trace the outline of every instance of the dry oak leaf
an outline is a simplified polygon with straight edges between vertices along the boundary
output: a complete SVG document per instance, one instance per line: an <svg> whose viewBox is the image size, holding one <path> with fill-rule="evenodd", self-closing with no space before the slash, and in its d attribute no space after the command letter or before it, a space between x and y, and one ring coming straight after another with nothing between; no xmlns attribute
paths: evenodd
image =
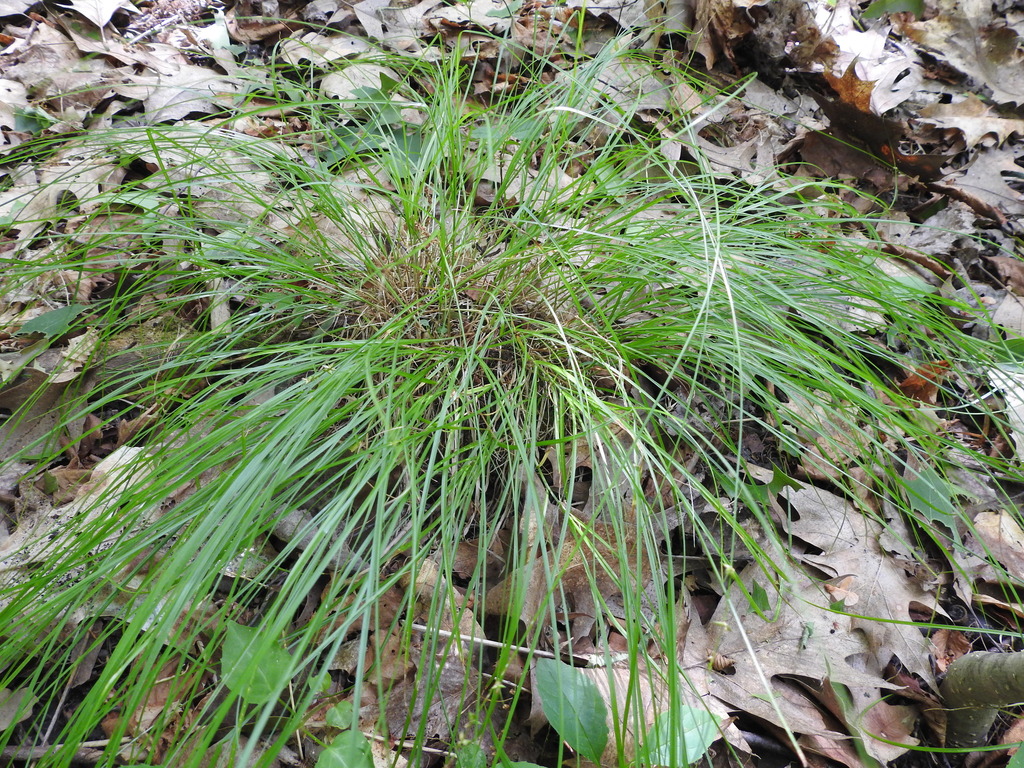
<svg viewBox="0 0 1024 768"><path fill-rule="evenodd" d="M986 146L1001 145L1015 134L1024 135L1024 120L1004 118L993 112L992 107L986 104L974 94L968 94L967 99L951 104L930 104L921 108L918 113L920 120L943 129L954 130L962 134L966 147L971 148L983 142Z"/></svg>
<svg viewBox="0 0 1024 768"><path fill-rule="evenodd" d="M988 258L989 263L995 268L1000 278L1009 290L1019 296L1024 296L1024 261L1014 257L995 256Z"/></svg>
<svg viewBox="0 0 1024 768"><path fill-rule="evenodd" d="M904 396L910 399L927 404L936 404L939 387L949 373L950 365L948 361L940 360L920 366L896 384Z"/></svg>
<svg viewBox="0 0 1024 768"><path fill-rule="evenodd" d="M947 178L946 182L959 188L1009 218L1018 218L1024 215L1024 194L1010 186L1010 181L1018 178L1022 170L1016 162L1018 153L1015 148L1007 147L993 148L979 150L965 173L955 178Z"/></svg>
<svg viewBox="0 0 1024 768"><path fill-rule="evenodd" d="M971 642L963 632L957 630L939 629L931 636L932 654L938 671L944 673L953 661L972 650Z"/></svg>
<svg viewBox="0 0 1024 768"><path fill-rule="evenodd" d="M938 14L934 18L920 22L897 22L899 31L929 49L937 57L990 89L995 100L1000 103L1024 104L1024 47L1018 34L1004 19L995 17L992 4L984 0L945 0Z"/></svg>
<svg viewBox="0 0 1024 768"><path fill-rule="evenodd" d="M882 545L885 529L882 523L847 499L813 485L782 488L781 494L800 517L787 523L787 533L817 548L821 554L803 554L798 559L835 578L853 575L856 579L849 588L858 595L859 603L851 616L838 615L848 623L850 630L860 630L863 642L873 655L874 671L882 670L895 654L911 672L930 682L932 674L927 658L928 645L918 628L907 623L913 610L920 609L929 614L937 613L939 609L933 589L907 575L902 563Z"/></svg>
<svg viewBox="0 0 1024 768"><path fill-rule="evenodd" d="M863 80L855 71L855 64L851 63L840 77L826 71L823 76L835 92L842 103L864 113L872 113L871 97L875 87L875 82Z"/></svg>
<svg viewBox="0 0 1024 768"><path fill-rule="evenodd" d="M707 626L712 651L734 658L733 674L707 673L710 693L730 708L806 736L818 736L830 741L868 732L871 726L857 727L871 717L871 711L888 706L881 700L885 692L895 687L886 681L874 659L869 638L853 617L830 610L818 584L802 575L791 573L783 593L775 597L768 616L757 612L746 598L755 580L763 579L763 573L756 564L745 569L739 577L744 586L734 585ZM828 707L832 685L842 685L854 693L843 716L849 732L834 718L824 713L822 707ZM885 763L892 758L891 747L874 740L864 740L868 753ZM817 751L822 743L816 742L806 746Z"/></svg>
<svg viewBox="0 0 1024 768"><path fill-rule="evenodd" d="M72 0L66 5L59 6L75 11L101 29L107 25L115 12L121 9L137 12L135 6L128 0Z"/></svg>
<svg viewBox="0 0 1024 768"><path fill-rule="evenodd" d="M1009 512L1001 510L999 511L983 511L974 518L974 534L983 545L988 555L1001 565L1017 580L1024 578L1024 530Z"/></svg>
<svg viewBox="0 0 1024 768"><path fill-rule="evenodd" d="M829 119L830 128L834 133L851 138L863 144L875 157L883 159L903 172L920 178L926 181L934 181L942 177L940 169L949 158L936 155L905 155L897 147L904 134L905 126L900 122L885 118L873 113L871 104L875 86L875 82L863 80L856 74L854 61L840 78L826 72L826 80L838 96L837 100L831 100L813 91L809 92Z"/></svg>

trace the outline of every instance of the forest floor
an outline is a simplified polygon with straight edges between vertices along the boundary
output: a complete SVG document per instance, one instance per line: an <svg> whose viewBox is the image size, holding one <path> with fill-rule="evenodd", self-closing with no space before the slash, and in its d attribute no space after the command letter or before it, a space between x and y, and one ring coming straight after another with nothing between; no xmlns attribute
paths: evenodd
<svg viewBox="0 0 1024 768"><path fill-rule="evenodd" d="M75 204L110 191L110 169L61 150L62 142L117 125L208 125L266 140L304 129L301 116L261 111L253 70L312 72L321 97L342 102L389 93L389 71L374 60L377 51L426 63L460 57L469 78L467 90L484 104L540 82L555 82L579 62L614 44L634 53L625 64L615 58L600 79L607 105L629 107L631 120L607 129L656 146L666 161L695 167L726 182L787 194L796 181L816 183L859 211L891 260L884 269L974 307L976 318L960 318L960 331L978 338L1024 339L1024 6L985 0L875 0L874 4L793 0L602 0L528 1L242 0L226 5L208 0L72 0L65 4L0 0L0 264L15 265L45 234L44 223L64 216L67 228L75 227ZM792 584L791 601L756 632L757 596L733 592L730 602L751 604L742 615L723 616L722 604L696 593L686 661L704 667L703 692L730 745L709 757L718 765L878 765L904 759L913 744L940 744L942 727L924 714L937 705L933 686L951 662L973 646L1007 650L977 630L1020 632L1024 606L1008 583L1024 583L1024 535L1015 481L996 492L963 476L955 494L924 466L918 474L930 502L917 510L939 527L964 514L970 531L951 523L949 567L931 561L862 515L810 458L799 467L802 483L778 484L767 461L758 480L770 486L789 510L788 534L802 563L826 575L829 595L865 621L837 633L830 612L813 607L820 582ZM0 308L0 411L14 415L32 397L31 412L4 427L1 461L0 502L8 508L3 557L26 541L17 523L42 505L57 518L69 502L93 491L85 484L101 461L120 460L145 416L119 421L80 444L61 468L32 464L23 450L56 428L60 394L88 368L90 339L66 332L106 286L101 274L62 304L20 288ZM899 375L899 392L938 419L957 420L943 411L944 360L926 360ZM1024 378L1009 369L997 380L1014 433L988 435L991 453L1012 457L1024 434ZM166 686L139 706L129 733L138 734L167 714L178 691ZM36 721L28 694L4 689L0 728ZM520 760L551 762L550 749L508 728L503 753ZM899 663L877 672L843 664L867 649L888 649ZM45 752L45 739L15 740L4 751L7 760L29 762ZM80 762L102 762L110 747L99 731L72 750ZM479 204L515 203L515 193L495 171L492 189L478 189ZM100 652L77 667L68 703L104 661ZM973 540L998 559L1005 570L998 575L970 553ZM435 739L437 763L454 760L454 733ZM29 369L18 361L42 338L53 344ZM314 764L294 745L276 758L278 765ZM382 765L403 751L375 740L373 760ZM995 736L1004 745L1024 740L1018 723ZM1006 760L1006 751L975 756L976 767ZM125 750L120 760L160 760L157 746L144 758ZM913 620L945 626L925 637ZM759 695L765 680L774 681L775 700ZM836 687L872 701L842 701ZM747 459L756 467L759 448L747 445ZM878 701L878 691L900 691L900 697ZM48 152L26 151L44 136ZM461 556L475 563L481 553L469 547ZM592 651L576 644L577 662ZM53 708L42 720L62 723ZM154 159L139 151L140 168ZM843 440L835 423L832 447Z"/></svg>

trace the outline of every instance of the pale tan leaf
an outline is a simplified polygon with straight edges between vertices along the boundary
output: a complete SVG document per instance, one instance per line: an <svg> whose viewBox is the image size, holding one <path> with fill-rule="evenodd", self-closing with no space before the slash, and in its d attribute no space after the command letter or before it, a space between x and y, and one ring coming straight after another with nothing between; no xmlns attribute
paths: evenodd
<svg viewBox="0 0 1024 768"><path fill-rule="evenodd" d="M1013 576L1020 580L1024 580L1024 530L1007 510L980 512L974 519L974 532L985 549L986 553L992 557Z"/></svg>
<svg viewBox="0 0 1024 768"><path fill-rule="evenodd" d="M989 262L996 268L1000 278L1006 285L1009 289L1019 296L1024 296L1024 261L1018 258L1003 256L994 256L989 258Z"/></svg>
<svg viewBox="0 0 1024 768"><path fill-rule="evenodd" d="M389 68L366 62L355 62L343 68L326 76L321 83L321 90L324 95L342 101L354 101L361 98L365 101L365 96L360 95L366 90L376 90L381 88L382 81L381 77L386 77L398 82L401 78L395 71Z"/></svg>
<svg viewBox="0 0 1024 768"><path fill-rule="evenodd" d="M33 713L33 707L37 699L28 688L13 690L6 688L0 688L0 728L6 729L15 724L24 720Z"/></svg>
<svg viewBox="0 0 1024 768"><path fill-rule="evenodd" d="M0 125L14 127L15 123L15 110L28 108L27 91L23 84L14 80L4 78L0 80Z"/></svg>
<svg viewBox="0 0 1024 768"><path fill-rule="evenodd" d="M804 486L799 488L784 488L781 494L799 514L799 519L787 522L787 529L793 535L821 550L821 555L802 555L800 559L834 576L853 576L849 589L859 597L854 617L835 616L841 627L848 621L850 627L839 632L862 631L868 649L875 654L875 672L880 673L894 654L912 671L926 680L932 679L927 642L916 627L909 625L912 606L938 612L935 594L908 576L902 565L881 548L882 526L846 499L814 486ZM837 682L844 682L838 677L832 677Z"/></svg>
<svg viewBox="0 0 1024 768"><path fill-rule="evenodd" d="M339 60L356 56L369 50L369 44L357 38L337 35L330 36L317 32L310 32L297 38L293 37L283 40L279 48L280 56L283 61L296 65L306 62L317 65L322 65Z"/></svg>
<svg viewBox="0 0 1024 768"><path fill-rule="evenodd" d="M72 0L67 4L62 6L78 13L101 29L107 25L115 12L121 9L128 9L134 12L138 9L128 0Z"/></svg>
<svg viewBox="0 0 1024 768"><path fill-rule="evenodd" d="M1024 297L1020 296L1015 293L1007 292L991 310L991 322L1000 328L1008 335L1014 337L1024 337Z"/></svg>
<svg viewBox="0 0 1024 768"><path fill-rule="evenodd" d="M931 50L932 54L989 88L998 103L1024 104L1024 50L1017 32L994 15L992 5L984 0L945 0L934 17L926 21L905 22L900 30Z"/></svg>
<svg viewBox="0 0 1024 768"><path fill-rule="evenodd" d="M956 177L947 178L946 181L959 187L968 193L1010 217L1024 217L1024 194L1011 186L1009 182L1018 180L1022 170L1016 162L1018 152L1014 147L1005 146L1000 148L991 148L979 150L964 173Z"/></svg>
<svg viewBox="0 0 1024 768"><path fill-rule="evenodd" d="M951 129L962 134L966 147L971 148L982 143L986 146L1001 145L1014 135L1024 135L1024 120L1002 117L974 94L968 94L965 98L955 103L945 104L938 103L924 106L918 111L919 119L923 122L932 124L940 128Z"/></svg>

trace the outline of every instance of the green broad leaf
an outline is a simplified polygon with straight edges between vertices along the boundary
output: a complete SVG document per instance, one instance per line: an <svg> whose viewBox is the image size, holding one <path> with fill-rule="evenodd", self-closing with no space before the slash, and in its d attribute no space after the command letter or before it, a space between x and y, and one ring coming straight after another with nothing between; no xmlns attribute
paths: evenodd
<svg viewBox="0 0 1024 768"><path fill-rule="evenodd" d="M514 2L506 3L503 8L490 10L484 15L488 17L502 19L505 18L510 18L518 13L523 4L523 0L512 0Z"/></svg>
<svg viewBox="0 0 1024 768"><path fill-rule="evenodd" d="M488 768L487 753L480 744L471 742L459 746L456 757L455 768Z"/></svg>
<svg viewBox="0 0 1024 768"><path fill-rule="evenodd" d="M503 143L511 139L522 141L526 141L536 137L541 130L541 124L539 120L525 120L517 122L516 126L510 130L502 124L498 123L485 122L475 126L471 129L470 134L473 138L482 141L494 141Z"/></svg>
<svg viewBox="0 0 1024 768"><path fill-rule="evenodd" d="M536 683L536 693L540 698L547 719L563 740L574 750L595 763L599 763L608 739L608 728L606 720L606 706L594 682L575 668L553 659L541 658L536 661L535 675Z"/></svg>
<svg viewBox="0 0 1024 768"><path fill-rule="evenodd" d="M75 318L89 307L82 304L69 304L69 305L50 311L31 319L25 323L21 327L14 335L18 336L38 333L48 338L59 337L68 331L71 327Z"/></svg>
<svg viewBox="0 0 1024 768"><path fill-rule="evenodd" d="M997 353L1004 362L1011 363L1024 363L1024 338L1011 338L1003 341L997 351Z"/></svg>
<svg viewBox="0 0 1024 768"><path fill-rule="evenodd" d="M0 227L8 227L18 221L22 210L26 207L27 203L23 201L15 201L5 207L7 212L0 216Z"/></svg>
<svg viewBox="0 0 1024 768"><path fill-rule="evenodd" d="M421 158L423 143L423 135L419 129L392 125L370 125L363 127L357 126L353 127L345 126L335 129L334 133L337 143L324 154L323 160L331 165L352 157L355 154L378 152L395 154L411 165Z"/></svg>
<svg viewBox="0 0 1024 768"><path fill-rule="evenodd" d="M799 489L801 484L796 480L785 473L777 466L773 466L773 476L768 485L769 490L773 493L779 493L783 488L788 487L795 489Z"/></svg>
<svg viewBox="0 0 1024 768"><path fill-rule="evenodd" d="M352 100L367 113L376 115L375 123L382 124L396 124L401 122L401 110L391 98L392 92L398 87L399 82L382 73L380 77L381 87L363 86L352 89Z"/></svg>
<svg viewBox="0 0 1024 768"><path fill-rule="evenodd" d="M377 115L377 121L379 124L397 126L403 122L401 111L394 103L390 101L380 106Z"/></svg>
<svg viewBox="0 0 1024 768"><path fill-rule="evenodd" d="M219 260L228 261L238 258L252 242L251 236L245 233L229 230L225 230L219 234L215 241L203 243L199 249L204 260L215 261Z"/></svg>
<svg viewBox="0 0 1024 768"><path fill-rule="evenodd" d="M354 705L352 701L347 700L339 703L328 711L325 718L327 725L340 728L351 728L353 724Z"/></svg>
<svg viewBox="0 0 1024 768"><path fill-rule="evenodd" d="M51 116L41 109L34 107L14 108L15 120L15 130L19 132L35 134L39 133L57 122Z"/></svg>
<svg viewBox="0 0 1024 768"><path fill-rule="evenodd" d="M783 472L777 465L773 470L773 476L766 484L758 482L744 482L732 475L722 477L719 481L725 494L749 504L767 506L770 494L778 494L784 487L799 488L800 483Z"/></svg>
<svg viewBox="0 0 1024 768"><path fill-rule="evenodd" d="M751 599L753 607L762 614L767 614L771 608L769 595L765 589L755 580L751 587Z"/></svg>
<svg viewBox="0 0 1024 768"><path fill-rule="evenodd" d="M258 628L248 627L231 621L227 627L226 636L222 652L222 676L228 688L247 702L253 704L266 704L275 700L290 678L292 661L289 652L277 645L268 647L263 644L264 632Z"/></svg>
<svg viewBox="0 0 1024 768"><path fill-rule="evenodd" d="M167 204L168 199L166 195L158 191L141 188L129 188L111 192L104 192L92 199L95 203L128 208L136 208L153 214Z"/></svg>
<svg viewBox="0 0 1024 768"><path fill-rule="evenodd" d="M315 693L325 693L330 689L331 683L330 673L324 672L323 673L310 677L307 683L308 688Z"/></svg>
<svg viewBox="0 0 1024 768"><path fill-rule="evenodd" d="M384 104L390 103L390 97L398 88L402 82L381 71L379 78L380 87L367 86L363 86L353 89L352 94L354 98L357 102L378 102Z"/></svg>
<svg viewBox="0 0 1024 768"><path fill-rule="evenodd" d="M941 524L945 530L950 531L956 541L960 544L960 538L956 526L957 512L951 498L952 491L947 481L933 468L927 467L918 471L915 478L904 481L910 508L932 524Z"/></svg>
<svg viewBox="0 0 1024 768"><path fill-rule="evenodd" d="M646 747L652 765L670 766L672 768L692 764L705 755L709 747L719 736L716 719L705 710L684 705L680 705L658 715L653 725L647 732Z"/></svg>
<svg viewBox="0 0 1024 768"><path fill-rule="evenodd" d="M316 764L316 768L374 768L374 763L368 739L360 732L356 730L347 730L340 733L320 755Z"/></svg>
<svg viewBox="0 0 1024 768"><path fill-rule="evenodd" d="M405 130L395 130L394 150L402 160L407 172L411 173L415 166L422 160L423 140L423 133L416 127Z"/></svg>
<svg viewBox="0 0 1024 768"><path fill-rule="evenodd" d="M352 90L351 94L354 101L361 105L372 105L385 104L389 102L390 98L388 93L381 89L370 86L360 86Z"/></svg>
<svg viewBox="0 0 1024 768"><path fill-rule="evenodd" d="M731 498L738 499L755 505L762 506L766 505L768 501L767 486L757 483L746 483L732 473L718 478L723 493Z"/></svg>
<svg viewBox="0 0 1024 768"><path fill-rule="evenodd" d="M396 91L401 84L401 80L393 78L384 72L380 72L379 78L381 86L381 90L390 95Z"/></svg>
<svg viewBox="0 0 1024 768"><path fill-rule="evenodd" d="M904 12L908 12L912 13L919 18L923 16L924 10L924 0L875 0L866 10L862 12L861 17L865 19L871 19L878 18L885 14Z"/></svg>
<svg viewBox="0 0 1024 768"><path fill-rule="evenodd" d="M288 310L299 304L301 300L299 296L295 293L273 292L268 292L260 295L260 300L262 304L272 306L279 311L283 311Z"/></svg>
<svg viewBox="0 0 1024 768"><path fill-rule="evenodd" d="M56 476L49 472L44 472L41 477L41 483L43 492L51 495L56 493L59 489L59 483Z"/></svg>

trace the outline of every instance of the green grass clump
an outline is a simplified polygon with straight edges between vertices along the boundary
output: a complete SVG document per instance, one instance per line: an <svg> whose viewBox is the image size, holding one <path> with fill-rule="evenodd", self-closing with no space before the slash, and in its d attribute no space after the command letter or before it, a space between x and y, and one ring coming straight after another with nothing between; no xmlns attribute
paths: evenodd
<svg viewBox="0 0 1024 768"><path fill-rule="evenodd" d="M910 453L952 456L948 437L878 393L894 395L893 376L920 361L944 360L967 369L984 361L983 345L960 336L927 286L888 277L876 265L881 253L855 212L837 199L742 185L670 161L635 126L635 109L609 103L600 88L610 52L561 78L483 103L471 97L461 68L380 59L388 70L350 102L317 98L310 83L289 84L304 98L228 120L98 130L64 142L58 151L108 164L117 181L96 197L77 197L66 212L11 226L34 232L8 266L7 287L38 287L59 272L86 299L68 333L95 332L100 386L66 396L66 425L91 412L107 425L142 416L127 444L140 449L100 496L101 509L63 521L63 535L7 574L0 663L6 688L31 691L37 714L6 732L9 739L36 738L64 700L78 660L101 648L105 658L55 720L44 765L59 765L106 722L105 761L120 752L137 761L199 766L216 749L241 766L270 744L265 761L339 699L364 703L346 712L347 725L410 741L411 749L478 741L501 753L510 694L464 659L462 691L440 734L426 723L431 690L451 694L444 634L413 638L410 620L449 630L488 622L489 638L527 646L543 645L581 603L585 591L562 576L584 572L596 614L595 643L613 629L676 675L675 616L682 555L699 556L721 584L741 559L757 558L773 584L785 555L745 464L746 437L774 445L768 463L792 473L814 423L801 424L786 404L806 401L848 428L843 457L824 451L820 462L861 498L893 488ZM390 677L374 647L389 639L416 671L412 690ZM172 700L144 727L126 714L144 710L156 690ZM474 568L456 567L467 539L480 543ZM149 335L127 356L110 345L143 330ZM486 667L498 677L518 656L506 650ZM239 130L263 119L278 128L275 137ZM500 574L488 572L489 549L506 559ZM624 620L607 603L613 597L626 607Z"/></svg>

